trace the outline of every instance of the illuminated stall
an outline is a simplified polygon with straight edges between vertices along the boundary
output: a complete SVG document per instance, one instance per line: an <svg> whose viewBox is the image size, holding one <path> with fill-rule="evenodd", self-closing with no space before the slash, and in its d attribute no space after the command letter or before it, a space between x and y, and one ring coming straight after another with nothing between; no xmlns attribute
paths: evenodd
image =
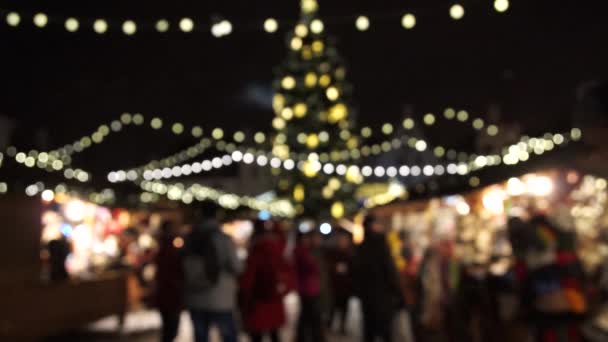
<svg viewBox="0 0 608 342"><path fill-rule="evenodd" d="M487 263L493 258L512 255L506 231L507 219L511 217L520 217L526 219L533 215L541 213L546 215L554 222L563 229L576 232L578 239L578 252L588 270L595 269L608 255L608 248L604 241L608 231L607 190L607 183L605 179L570 171L549 170L545 172L533 173L511 178L504 182L477 189L467 193L411 202L394 203L371 210L394 230L406 232L407 242L411 248L414 260L420 260L427 248L446 242L453 243L455 256L466 262Z"/></svg>

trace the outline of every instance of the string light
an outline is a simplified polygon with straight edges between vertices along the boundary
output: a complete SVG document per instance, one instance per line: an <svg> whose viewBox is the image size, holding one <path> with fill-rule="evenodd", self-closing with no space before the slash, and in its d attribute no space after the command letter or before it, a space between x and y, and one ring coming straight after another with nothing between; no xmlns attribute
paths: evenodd
<svg viewBox="0 0 608 342"><path fill-rule="evenodd" d="M232 24L227 20L223 20L213 25L212 24L211 31L212 35L218 38L228 35L232 32Z"/></svg>
<svg viewBox="0 0 608 342"><path fill-rule="evenodd" d="M135 34L137 30L137 26L135 22L131 20L128 20L123 23L122 28L123 32L127 35L131 35Z"/></svg>
<svg viewBox="0 0 608 342"><path fill-rule="evenodd" d="M8 25L14 27L18 26L21 20L20 16L18 13L14 12L9 12L6 17L6 21Z"/></svg>
<svg viewBox="0 0 608 342"><path fill-rule="evenodd" d="M38 13L34 16L33 21L34 25L40 28L42 28L46 26L48 22L48 18L46 14L42 13Z"/></svg>
<svg viewBox="0 0 608 342"><path fill-rule="evenodd" d="M465 13L464 7L462 5L458 4L455 4L450 7L450 14L451 18L455 20L459 20L463 18Z"/></svg>
<svg viewBox="0 0 608 342"><path fill-rule="evenodd" d="M68 18L65 22L65 27L67 31L71 32L75 32L77 31L79 27L79 23L77 19L73 18Z"/></svg>
<svg viewBox="0 0 608 342"><path fill-rule="evenodd" d="M159 33L164 33L168 31L171 23L166 19L159 19L151 22L130 20L134 25L128 24L126 31L124 28L124 21L115 31L130 35L134 34L137 30L132 28L151 28ZM74 17L62 16L54 18L49 18L45 13L37 13L34 17L34 24L39 28L47 27L49 21L58 22L64 21L66 30L70 32L75 32L79 30L79 25L80 19ZM278 21L274 18L266 18L262 24L244 23L238 27L247 28L252 28L256 27L268 33L275 33L278 29ZM214 37L222 37L232 32L232 25L228 20L223 20L219 22L211 25L211 32ZM417 23L417 19L415 15L411 13L405 13L400 19L402 27L409 30L414 28ZM182 33L188 33L194 30L194 20L190 18L186 17L178 20L177 25ZM368 30L371 22L367 16L362 15L355 18L355 26L357 30L362 31ZM455 4L450 7L449 12L451 17L456 20L462 19L465 14L465 10L463 6L459 4ZM21 20L20 14L16 12L8 12L5 18L6 22L9 26L16 27L20 24ZM509 0L494 0L494 8L497 12L502 13L506 12L510 6ZM314 19L310 24L310 29L312 33L319 34L323 31L323 23L318 19ZM316 11L318 4L313 0L308 0L302 6L304 13L312 13ZM104 24L93 25L93 30L99 34L105 33L110 28L108 22ZM121 21L115 18L108 21L111 23L116 23ZM338 23L345 22L349 22L340 20ZM46 16L46 20L42 19Z"/></svg>
<svg viewBox="0 0 608 342"><path fill-rule="evenodd" d="M402 18L401 23L404 28L409 30L414 28L416 24L416 18L413 14L409 13L406 13Z"/></svg>
<svg viewBox="0 0 608 342"><path fill-rule="evenodd" d="M155 25L155 29L160 33L164 33L168 31L170 26L169 22L165 19L161 19L157 21Z"/></svg>
<svg viewBox="0 0 608 342"><path fill-rule="evenodd" d="M365 31L369 29L370 24L369 19L365 16L359 16L356 20L355 24L357 29L360 31Z"/></svg>
<svg viewBox="0 0 608 342"><path fill-rule="evenodd" d="M322 21L319 19L315 19L311 21L310 25L310 29L312 33L318 34L322 33L324 29L324 25Z"/></svg>
<svg viewBox="0 0 608 342"><path fill-rule="evenodd" d="M273 18L269 18L264 21L264 30L269 33L273 33L277 31L278 29L278 21Z"/></svg>
<svg viewBox="0 0 608 342"><path fill-rule="evenodd" d="M510 5L509 0L495 0L494 3L494 7L497 12L502 13L506 12L509 8Z"/></svg>
<svg viewBox="0 0 608 342"><path fill-rule="evenodd" d="M181 31L187 33L191 32L194 28L194 24L193 19L185 17L187 18L182 18L179 23L179 27ZM167 27L168 29L168 25L167 23Z"/></svg>

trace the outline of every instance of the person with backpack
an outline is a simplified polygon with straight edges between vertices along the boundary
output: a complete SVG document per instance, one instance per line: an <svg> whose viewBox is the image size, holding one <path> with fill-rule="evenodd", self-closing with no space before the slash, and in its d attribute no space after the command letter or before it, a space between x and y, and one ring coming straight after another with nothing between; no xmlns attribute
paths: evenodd
<svg viewBox="0 0 608 342"><path fill-rule="evenodd" d="M214 325L218 328L223 342L236 342L238 337L234 315L234 311L236 307L237 278L241 270L241 266L236 253L236 248L230 237L221 231L219 222L215 217L213 210L207 210L194 226L191 233L187 236L183 250L184 294L184 303L190 314L194 329L195 342L208 342L210 325Z"/></svg>
<svg viewBox="0 0 608 342"><path fill-rule="evenodd" d="M280 341L278 331L285 323L286 317L283 299L289 289L288 279L285 277L290 273L290 268L283 255L283 245L273 230L273 222L258 220L254 222L254 231L251 241L249 253L246 264L245 270L241 278L240 285L243 317L245 327L251 338L251 342L261 342L264 335L268 335L272 342Z"/></svg>

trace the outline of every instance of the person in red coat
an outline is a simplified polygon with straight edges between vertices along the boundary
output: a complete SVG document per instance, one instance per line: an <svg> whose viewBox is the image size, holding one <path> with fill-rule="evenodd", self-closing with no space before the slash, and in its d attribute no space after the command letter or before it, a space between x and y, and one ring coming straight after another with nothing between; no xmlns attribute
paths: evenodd
<svg viewBox="0 0 608 342"><path fill-rule="evenodd" d="M254 223L254 232L245 269L240 282L241 296L244 325L251 338L252 342L262 341L264 335L269 335L273 342L279 342L278 330L285 324L286 316L283 299L289 287L285 278L289 271L289 266L283 255L283 245L272 229L272 222L259 220Z"/></svg>
<svg viewBox="0 0 608 342"><path fill-rule="evenodd" d="M183 288L183 275L182 266L179 250L175 245L174 242L177 237L174 233L174 228L172 222L164 222L161 227L161 235L159 239L159 249L155 259L157 269L156 274L156 303L161 315L162 325L161 342L172 342L177 335L179 326L180 315L183 308L183 300L182 296Z"/></svg>

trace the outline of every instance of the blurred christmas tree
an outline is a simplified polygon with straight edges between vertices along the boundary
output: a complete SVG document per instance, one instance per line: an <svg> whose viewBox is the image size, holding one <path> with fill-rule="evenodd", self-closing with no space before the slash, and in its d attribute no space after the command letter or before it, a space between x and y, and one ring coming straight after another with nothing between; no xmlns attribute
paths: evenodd
<svg viewBox="0 0 608 342"><path fill-rule="evenodd" d="M317 13L318 7L316 0L301 0L301 16L295 27L287 35L288 54L285 62L281 65L275 83L276 93L273 99L273 106L276 116L273 121L273 127L277 130L273 142L273 153L284 160L291 158L298 162L292 171L274 169L275 174L279 177L278 186L278 195L292 199L300 217L320 219L332 217L339 218L357 210L358 206L354 197L355 188L363 181L357 167L337 164L338 161L348 159L350 150L357 149L359 142L357 136L351 132L354 124L348 99L352 88L345 81L345 69L332 40L324 36L324 25Z"/></svg>

